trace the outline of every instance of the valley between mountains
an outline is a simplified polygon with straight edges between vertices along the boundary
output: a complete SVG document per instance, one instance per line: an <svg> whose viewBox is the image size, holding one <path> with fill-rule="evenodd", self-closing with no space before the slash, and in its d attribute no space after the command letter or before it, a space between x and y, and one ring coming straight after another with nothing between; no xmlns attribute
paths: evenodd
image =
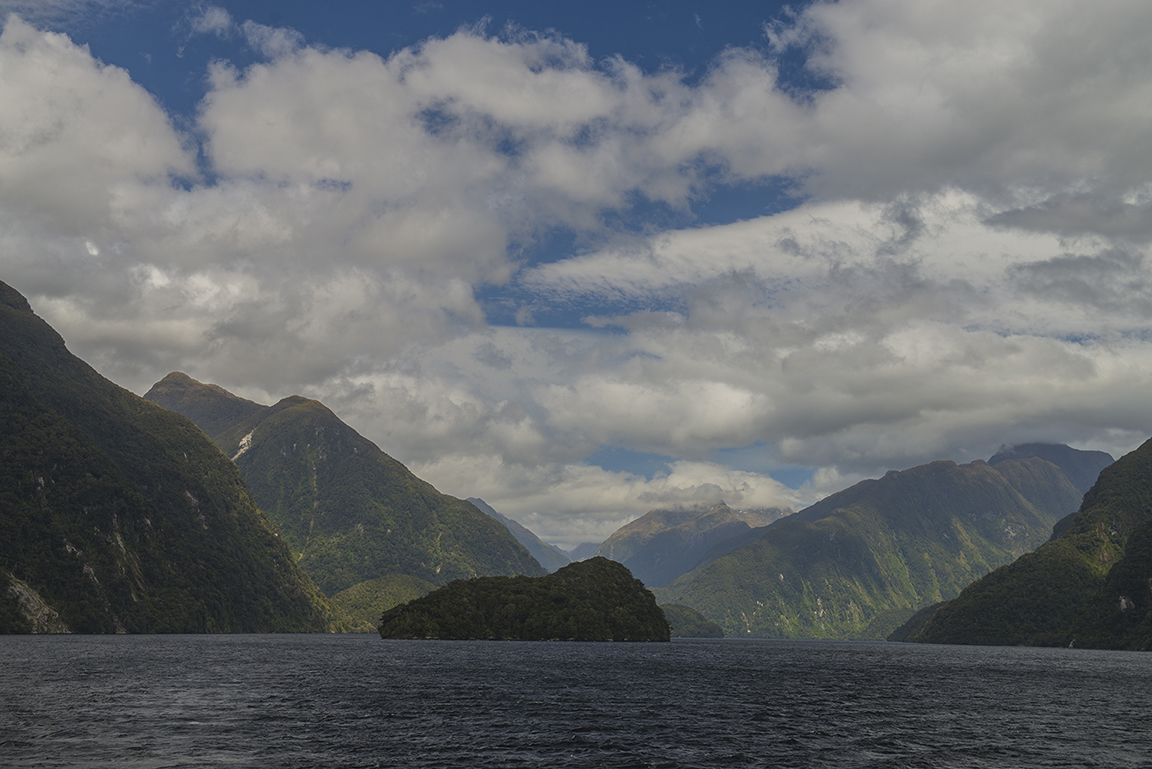
<svg viewBox="0 0 1152 769"><path fill-rule="evenodd" d="M984 462L935 461L853 485L803 510L735 509L722 503L699 509L654 509L596 546L565 553L476 498L462 500L441 493L354 430L320 402L294 395L267 406L174 371L141 398L114 385L68 352L64 342L11 287L0 285L0 632L233 632L374 630L385 612L452 584L478 577L541 578L593 554L618 562L654 594L677 634L717 634L739 637L895 639L926 642L1073 645L1141 649L1152 646L1152 443L1122 458L1047 443L1008 447Z"/></svg>

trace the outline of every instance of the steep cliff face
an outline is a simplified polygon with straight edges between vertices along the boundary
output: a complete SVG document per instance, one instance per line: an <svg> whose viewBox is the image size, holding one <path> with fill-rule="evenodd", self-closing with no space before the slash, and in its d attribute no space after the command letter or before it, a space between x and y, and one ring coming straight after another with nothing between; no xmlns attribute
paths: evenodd
<svg viewBox="0 0 1152 769"><path fill-rule="evenodd" d="M0 282L0 624L3 631L146 632L236 632L329 630L335 626L331 611L265 517L258 510L234 465L190 422L110 383L69 352L60 336L34 314L22 296Z"/></svg>

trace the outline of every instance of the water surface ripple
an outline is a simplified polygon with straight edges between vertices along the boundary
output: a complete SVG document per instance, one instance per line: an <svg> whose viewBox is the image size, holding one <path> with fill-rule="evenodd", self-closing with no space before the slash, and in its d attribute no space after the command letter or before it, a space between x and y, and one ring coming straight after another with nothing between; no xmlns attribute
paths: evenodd
<svg viewBox="0 0 1152 769"><path fill-rule="evenodd" d="M230 635L226 636L29 636L0 638L0 765L15 767L710 767L1138 767L1152 765L1152 733L1146 722L1152 707L1152 655L1067 649L924 646L898 644L723 640L641 644L383 641L372 635Z"/></svg>

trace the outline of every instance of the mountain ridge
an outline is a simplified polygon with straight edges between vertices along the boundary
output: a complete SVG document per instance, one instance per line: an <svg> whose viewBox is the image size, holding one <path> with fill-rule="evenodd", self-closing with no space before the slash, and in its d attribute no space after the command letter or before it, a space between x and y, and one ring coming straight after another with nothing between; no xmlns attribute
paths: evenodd
<svg viewBox="0 0 1152 769"><path fill-rule="evenodd" d="M1055 522L1077 506L1081 495L1056 464L1035 458L1005 460L998 469L981 460L963 466L944 460L886 474L883 478L865 481L830 496L796 514L774 521L752 540L655 590L662 603L684 603L721 625L728 635L779 637L883 637L923 605L954 596L972 580L1044 542Z"/></svg>
<svg viewBox="0 0 1152 769"><path fill-rule="evenodd" d="M178 413L185 409L221 430L210 438L235 462L258 503L278 527L300 563L324 593L330 597L363 583L394 575L406 575L434 585L479 575L540 575L546 572L505 526L463 501L439 492L342 421L321 402L296 395L259 407L233 423L219 418L210 405L215 399L224 410L238 411L232 395L222 388L206 385L184 375L167 377L160 391L150 390L145 399L160 398ZM374 621L375 617L357 616L362 621Z"/></svg>
<svg viewBox="0 0 1152 769"><path fill-rule="evenodd" d="M919 619L921 627L898 628L892 639L935 643L1053 646L1075 645L1099 648L1152 649L1152 532L1152 439L1101 472L1074 516L1060 522L1058 535L1035 550L966 587L956 599L940 605Z"/></svg>
<svg viewBox="0 0 1152 769"><path fill-rule="evenodd" d="M480 498L469 497L465 501L471 503L480 511L502 523L511 531L513 535L547 571L552 572L569 564L572 560L565 551L553 545L543 542L537 535L517 521L501 514Z"/></svg>
<svg viewBox="0 0 1152 769"><path fill-rule="evenodd" d="M188 419L162 409L113 384L68 351L62 337L35 314L25 297L0 281L0 533L0 626L7 632L220 632L319 631L336 629L337 618L256 505L234 465Z"/></svg>

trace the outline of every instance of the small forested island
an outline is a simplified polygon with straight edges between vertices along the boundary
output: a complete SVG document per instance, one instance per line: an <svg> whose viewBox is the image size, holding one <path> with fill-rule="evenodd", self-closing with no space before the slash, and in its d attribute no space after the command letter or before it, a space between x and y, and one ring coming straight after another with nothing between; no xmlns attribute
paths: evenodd
<svg viewBox="0 0 1152 769"><path fill-rule="evenodd" d="M601 556L568 565L545 577L481 577L455 581L427 595L393 608L382 614L379 631L382 638L395 639L619 641L669 641L669 624L651 592L622 565Z"/></svg>

